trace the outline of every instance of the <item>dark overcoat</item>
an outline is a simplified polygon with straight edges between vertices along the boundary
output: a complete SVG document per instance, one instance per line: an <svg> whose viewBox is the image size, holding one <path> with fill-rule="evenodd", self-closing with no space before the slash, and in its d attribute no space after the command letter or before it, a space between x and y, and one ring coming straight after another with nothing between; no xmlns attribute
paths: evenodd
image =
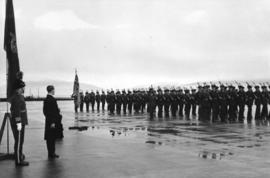
<svg viewBox="0 0 270 178"><path fill-rule="evenodd" d="M61 137L62 131L62 123L61 125L62 115L60 114L60 110L58 107L56 99L52 96L51 95L47 95L46 99L44 100L43 107L43 112L45 116L45 131L44 138L45 140L52 139L56 139ZM51 128L51 126L54 122L55 126L55 128Z"/></svg>

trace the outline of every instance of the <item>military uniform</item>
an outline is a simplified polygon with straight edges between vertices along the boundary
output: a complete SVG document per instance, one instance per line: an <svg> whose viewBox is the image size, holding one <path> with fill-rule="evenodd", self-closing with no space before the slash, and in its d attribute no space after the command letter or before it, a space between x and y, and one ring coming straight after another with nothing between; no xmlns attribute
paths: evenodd
<svg viewBox="0 0 270 178"><path fill-rule="evenodd" d="M123 113L126 114L127 107L128 103L128 98L125 90L122 91L122 95L121 98L122 96L123 109Z"/></svg>
<svg viewBox="0 0 270 178"><path fill-rule="evenodd" d="M120 91L117 91L116 94L115 98L116 106L116 113L119 114L121 113L122 97Z"/></svg>
<svg viewBox="0 0 270 178"><path fill-rule="evenodd" d="M164 108L165 116L168 117L169 117L169 112L171 100L169 93L169 90L167 89L165 89L164 100Z"/></svg>
<svg viewBox="0 0 270 178"><path fill-rule="evenodd" d="M160 119L163 115L163 107L165 99L161 89L158 89L157 100L158 112L158 116Z"/></svg>
<svg viewBox="0 0 270 178"><path fill-rule="evenodd" d="M96 91L95 99L97 104L97 111L101 110L100 109L100 105L101 97L99 93L99 91Z"/></svg>
<svg viewBox="0 0 270 178"><path fill-rule="evenodd" d="M257 120L261 119L261 111L262 97L260 89L258 85L257 86L256 84L255 89L254 95L256 108L255 113L255 120Z"/></svg>
<svg viewBox="0 0 270 178"><path fill-rule="evenodd" d="M191 103L191 97L190 92L187 88L185 91L184 100L185 107L184 105L185 116L188 118L190 117Z"/></svg>
<svg viewBox="0 0 270 178"><path fill-rule="evenodd" d="M266 119L268 116L268 104L269 100L268 96L269 98L267 87L265 86L260 87L262 88L262 94L261 92L262 98L261 100L262 104L262 108L261 115L260 115L262 119Z"/></svg>
<svg viewBox="0 0 270 178"><path fill-rule="evenodd" d="M178 102L176 92L174 88L172 91L171 89L171 95L170 93L171 97L171 115L174 117L176 117L176 113L178 109Z"/></svg>
<svg viewBox="0 0 270 178"><path fill-rule="evenodd" d="M246 103L245 99L246 101L246 95L244 89L245 88L241 85L238 86L239 90L237 96L237 104L239 109L238 118L239 121L243 121L244 119L245 103Z"/></svg>
<svg viewBox="0 0 270 178"><path fill-rule="evenodd" d="M196 89L192 89L191 92L192 90L191 97L191 107L192 111L191 112L193 116L194 116L198 115L196 114L197 106L197 96Z"/></svg>
<svg viewBox="0 0 270 178"><path fill-rule="evenodd" d="M11 112L11 116L10 121L15 141L14 145L15 163L16 165L21 166L25 166L29 165L29 163L24 161L23 148L24 139L25 131L25 126L28 125L28 120L26 106L25 100L23 94L17 92L12 96L11 101L11 109L10 107ZM23 81L19 80L15 83L14 88L16 89L23 88L25 85ZM20 128L19 130L17 125L21 125L21 130Z"/></svg>
<svg viewBox="0 0 270 178"><path fill-rule="evenodd" d="M184 103L184 97L183 90L181 89L179 89L177 94L178 104L178 109L179 107L178 113L180 117L183 117L183 113Z"/></svg>
<svg viewBox="0 0 270 178"><path fill-rule="evenodd" d="M248 90L246 93L246 104L248 108L247 115L247 121L251 121L253 116L252 115L252 107L254 102L254 98L255 98L254 94L252 90L252 86L249 85L247 86Z"/></svg>
<svg viewBox="0 0 270 178"><path fill-rule="evenodd" d="M102 107L102 111L106 110L105 109L106 97L106 95L104 91L103 91L102 90L101 99Z"/></svg>
<svg viewBox="0 0 270 178"><path fill-rule="evenodd" d="M233 86L229 86L228 98L229 110L228 108L229 120L231 121L235 121L237 118L237 94L235 90L235 87Z"/></svg>
<svg viewBox="0 0 270 178"><path fill-rule="evenodd" d="M84 101L84 97L83 92L80 92L80 112L83 112Z"/></svg>
<svg viewBox="0 0 270 178"><path fill-rule="evenodd" d="M212 114L212 121L217 121L219 116L220 108L220 102L218 88L216 85L212 85L212 91L210 93L212 100L211 106Z"/></svg>
<svg viewBox="0 0 270 178"><path fill-rule="evenodd" d="M89 109L90 97L88 92L85 93L84 101L86 105L86 111L89 112Z"/></svg>
<svg viewBox="0 0 270 178"><path fill-rule="evenodd" d="M92 109L93 112L95 109L94 110L95 106L95 102L96 98L94 97L96 97L94 92L92 91L91 90L90 97L90 101Z"/></svg>
<svg viewBox="0 0 270 178"><path fill-rule="evenodd" d="M150 87L148 98L148 105L150 117L151 121L154 117L155 110L157 98L155 94L153 89L151 88Z"/></svg>
<svg viewBox="0 0 270 178"><path fill-rule="evenodd" d="M131 91L129 89L128 92L127 97L128 107L128 111L130 115L132 113L133 103L133 95Z"/></svg>

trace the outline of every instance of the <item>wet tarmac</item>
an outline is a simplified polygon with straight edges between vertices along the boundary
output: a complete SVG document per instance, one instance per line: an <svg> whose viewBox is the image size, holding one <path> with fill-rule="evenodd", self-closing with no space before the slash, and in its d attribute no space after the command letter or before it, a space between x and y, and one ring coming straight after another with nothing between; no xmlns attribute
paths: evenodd
<svg viewBox="0 0 270 178"><path fill-rule="evenodd" d="M195 117L188 119L179 117L159 118L150 121L147 114L108 115L107 111L103 112L93 111L74 114L73 109L73 103L70 101L58 102L63 114L64 134L65 136L63 140L57 142L56 151L60 156L60 158L52 161L47 159L47 154L45 142L43 139L44 129L44 118L42 114L42 102L31 102L27 103L30 124L26 129L26 135L24 147L26 158L30 163L30 167L16 168L12 160L0 161L0 177L77 177L175 177L270 177L270 156L269 152L270 146L270 125L269 121L265 121L246 123L248 122L221 123L201 122ZM7 146L5 134L0 147L0 153L6 152ZM5 111L5 107L1 102L0 118L1 123ZM10 150L12 150L13 144L13 140L10 136Z"/></svg>

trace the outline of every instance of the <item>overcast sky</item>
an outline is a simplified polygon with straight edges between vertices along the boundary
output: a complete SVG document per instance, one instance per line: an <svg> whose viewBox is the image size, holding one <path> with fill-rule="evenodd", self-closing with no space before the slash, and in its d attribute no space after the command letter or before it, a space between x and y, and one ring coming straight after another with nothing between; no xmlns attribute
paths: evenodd
<svg viewBox="0 0 270 178"><path fill-rule="evenodd" d="M164 82L185 83L209 80L238 79L246 80L270 77L270 0L133 0L13 0L16 18L16 25L18 49L21 67L25 74L25 81L54 79L68 81L74 81L74 69L77 68L80 82L88 83L107 88L114 87L122 88L145 84ZM0 51L0 59L1 85L5 83L6 63L3 47ZM0 26L0 44L3 44L5 0L0 0L1 9Z"/></svg>

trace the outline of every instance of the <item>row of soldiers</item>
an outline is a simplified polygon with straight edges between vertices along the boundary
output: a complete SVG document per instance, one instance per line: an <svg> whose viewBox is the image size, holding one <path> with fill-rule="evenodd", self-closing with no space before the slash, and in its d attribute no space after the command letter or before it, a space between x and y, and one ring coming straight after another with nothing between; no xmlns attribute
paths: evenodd
<svg viewBox="0 0 270 178"><path fill-rule="evenodd" d="M242 84L237 87L232 85L226 86L222 84L220 86L214 85L207 85L201 86L199 85L197 89L166 89L162 90L161 88L155 89L151 87L148 91L144 90L128 90L127 92L124 90L120 91L108 90L106 95L104 91L99 95L99 91L95 92L91 91L90 93L86 92L85 96L81 92L81 99L80 110L83 111L83 104L86 103L86 109L88 112L90 103L94 111L96 103L98 111L101 103L102 110L105 110L105 105L107 102L107 108L110 114L114 114L115 110L117 114L123 113L126 114L127 112L131 114L134 109L134 113L144 112L145 108L150 114L150 118L153 118L156 111L157 110L158 117L168 116L170 115L174 117L178 115L187 117L188 119L191 115L195 116L198 114L199 120L210 120L215 121L219 120L224 121L228 120L232 121L236 120L243 121L244 117L245 109L247 106L247 120L249 121L253 118L252 113L252 109L254 105L256 109L255 114L255 119L266 119L270 117L270 113L268 113L268 105L270 102L270 92L265 84L261 86L255 85L253 91L253 86L247 84L247 92Z"/></svg>

